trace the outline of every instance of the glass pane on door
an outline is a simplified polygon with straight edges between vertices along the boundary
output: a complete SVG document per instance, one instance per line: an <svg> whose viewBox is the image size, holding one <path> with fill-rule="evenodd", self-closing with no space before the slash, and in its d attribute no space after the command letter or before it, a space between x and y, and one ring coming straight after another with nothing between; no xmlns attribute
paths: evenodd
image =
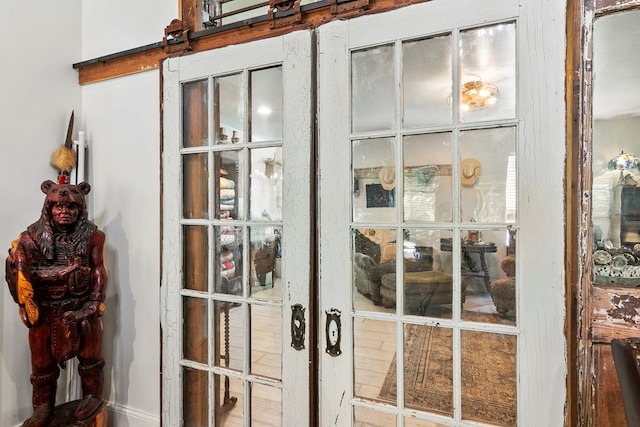
<svg viewBox="0 0 640 427"><path fill-rule="evenodd" d="M356 140L352 142L353 191L352 195L353 201L353 216L355 221L366 221L383 217L392 219L396 216L395 163L395 151L393 138L376 138L364 140Z"/></svg>
<svg viewBox="0 0 640 427"><path fill-rule="evenodd" d="M218 129L216 140L218 144L234 144L244 142L245 106L244 98L246 95L243 89L243 74L239 73L233 75L217 77L214 81L216 86L214 93L215 101L214 106L215 129Z"/></svg>
<svg viewBox="0 0 640 427"><path fill-rule="evenodd" d="M355 319L354 326L354 341L357 345L354 349L355 362L354 367L354 395L358 397L383 402L392 399L390 394L384 392L385 387L380 388L390 368L395 370L395 355L392 347L386 344L395 342L396 334L394 322L369 319ZM387 387L393 387L390 383Z"/></svg>
<svg viewBox="0 0 640 427"><path fill-rule="evenodd" d="M244 218L244 211L243 206L245 198L243 194L246 162L243 156L243 150L233 149L213 153L215 163L218 167L215 171L217 175L213 177L216 190L216 198L217 202L215 206L216 218L221 219L235 220L240 220Z"/></svg>
<svg viewBox="0 0 640 427"><path fill-rule="evenodd" d="M403 43L402 47L403 63L403 124L405 128L445 125L452 123L451 93L452 89L452 43L450 34L419 40L414 40Z"/></svg>
<svg viewBox="0 0 640 427"><path fill-rule="evenodd" d="M514 425L516 418L516 383L517 307L515 234L517 230L515 84L515 23L506 22L488 26L460 29L432 37L403 40L355 50L351 53L351 174L354 181L344 188L351 193L351 248L353 367L353 418L356 425L387 426L395 425L409 410L418 420L409 425L458 425L466 420L494 425ZM367 97L372 93L385 93L378 103ZM487 120L502 122L488 126ZM402 100L402 111L395 101Z"/></svg>
<svg viewBox="0 0 640 427"><path fill-rule="evenodd" d="M183 216L190 219L195 218L204 219L208 219L209 215L208 185L209 163L208 153L196 153L183 156L183 196Z"/></svg>
<svg viewBox="0 0 640 427"><path fill-rule="evenodd" d="M454 289L453 263L450 251L447 251L446 242L450 240L454 230L446 229L405 228L404 254L403 252L405 271L403 278L403 312L408 315L435 317L451 319L453 315ZM464 284L461 293L464 297Z"/></svg>
<svg viewBox="0 0 640 427"><path fill-rule="evenodd" d="M354 132L360 132L380 130L388 130L395 126L396 107L395 102L396 96L394 88L395 74L394 60L396 48L392 45L385 45L359 51L352 52L352 103L354 107L352 111L352 126Z"/></svg>
<svg viewBox="0 0 640 427"><path fill-rule="evenodd" d="M494 425L509 426L517 426L517 402L516 389L517 383L516 356L517 336L468 330L461 331L462 369L461 373L462 419Z"/></svg>
<svg viewBox="0 0 640 427"><path fill-rule="evenodd" d="M516 193L515 169L516 167L515 144L516 127L502 127L496 128L464 131L460 133L460 140L459 147L460 153L461 221L466 222L497 223L514 222L516 215L515 207Z"/></svg>
<svg viewBox="0 0 640 427"><path fill-rule="evenodd" d="M206 79L188 83L183 85L183 109L182 113L184 126L183 125L182 147L196 147L208 145L209 124L207 111L208 99L208 83Z"/></svg>
<svg viewBox="0 0 640 427"><path fill-rule="evenodd" d="M404 324L403 365L404 383L404 407L438 414L453 417L454 400L453 383L453 329L426 325Z"/></svg>
<svg viewBox="0 0 640 427"><path fill-rule="evenodd" d="M404 176L403 215L405 221L430 222L450 222L454 219L452 209L453 205L452 150L452 139L454 135L450 132L410 135L403 137L403 172Z"/></svg>
<svg viewBox="0 0 640 427"><path fill-rule="evenodd" d="M460 53L461 79L459 92L460 96L460 121L465 122L472 122L484 120L495 120L515 117L516 99L516 57L515 53L516 39L516 26L512 23L501 23L493 25L470 29L460 32Z"/></svg>
<svg viewBox="0 0 640 427"><path fill-rule="evenodd" d="M185 409L200 415L185 414L185 425L206 426L212 422L206 414L210 413L217 425L243 425L248 414L240 403L249 401L253 424L280 426L282 407L282 306L281 261L283 164L282 159L282 69L277 66L224 76L211 76L206 80L183 84L183 103L189 107L184 114L186 132L181 155L183 167L182 219L183 241L183 358L185 379L194 380L184 390L183 401ZM244 115L245 100L251 100L251 115ZM251 142L243 137L246 129L251 129ZM261 146L248 148L259 142Z"/></svg>
<svg viewBox="0 0 640 427"><path fill-rule="evenodd" d="M250 73L251 101L251 118L250 122L251 136L251 142L272 141L281 141L283 129L283 100L282 67L273 67L260 70L255 70Z"/></svg>

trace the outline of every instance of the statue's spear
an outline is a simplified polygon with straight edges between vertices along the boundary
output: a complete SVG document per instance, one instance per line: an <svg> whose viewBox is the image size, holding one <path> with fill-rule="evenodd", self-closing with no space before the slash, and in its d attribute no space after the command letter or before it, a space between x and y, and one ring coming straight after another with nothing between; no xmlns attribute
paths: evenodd
<svg viewBox="0 0 640 427"><path fill-rule="evenodd" d="M74 111L72 111L68 127L65 143L61 145L52 153L51 160L51 165L58 170L58 184L69 184L69 175L76 165L76 154L72 147L73 145L72 137L74 121Z"/></svg>

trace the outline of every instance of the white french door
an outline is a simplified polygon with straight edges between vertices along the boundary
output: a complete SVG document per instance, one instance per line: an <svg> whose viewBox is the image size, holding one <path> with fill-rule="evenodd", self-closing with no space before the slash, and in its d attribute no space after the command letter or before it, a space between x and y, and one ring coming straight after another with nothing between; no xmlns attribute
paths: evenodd
<svg viewBox="0 0 640 427"><path fill-rule="evenodd" d="M547 19L564 19L564 7L551 7L545 2L499 0L477 1L431 1L378 15L330 23L318 29L318 74L320 313L320 425L392 426L499 425L563 425L566 394L563 257L564 68L563 32L542 26Z"/></svg>
<svg viewBox="0 0 640 427"><path fill-rule="evenodd" d="M530 0L434 0L384 13L324 24L317 29L167 60L163 67L163 420L169 426L303 426L310 417L320 425L425 427L479 425L563 425L566 394L563 273L564 55L562 26L544 24L564 19L564 6ZM311 242L316 224L319 272L314 270ZM312 384L317 384L318 406L311 408ZM310 281L318 277L318 295L310 295ZM317 159L311 154L313 137L317 137ZM317 313L305 310L317 300ZM310 224L316 208L318 223Z"/></svg>
<svg viewBox="0 0 640 427"><path fill-rule="evenodd" d="M163 273L162 277L163 383L163 426L269 426L294 425L309 418L310 351L307 308L310 300L311 182L312 119L311 92L312 48L310 31L303 31L276 38L168 60L163 63Z"/></svg>

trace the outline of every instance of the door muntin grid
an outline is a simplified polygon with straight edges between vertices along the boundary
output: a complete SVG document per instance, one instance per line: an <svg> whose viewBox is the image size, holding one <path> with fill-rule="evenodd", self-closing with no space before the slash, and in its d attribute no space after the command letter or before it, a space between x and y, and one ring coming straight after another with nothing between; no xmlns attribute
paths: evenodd
<svg viewBox="0 0 640 427"><path fill-rule="evenodd" d="M182 159L182 267L183 287L180 293L182 301L182 399L184 425L244 425L245 418L268 425L280 425L282 417L282 315L281 260L283 163L282 158L282 69L276 65L182 83L183 126Z"/></svg>
<svg viewBox="0 0 640 427"><path fill-rule="evenodd" d="M351 51L352 222L349 238L352 242L353 402L355 424L393 425L401 419L410 424L407 411L432 422L470 420L496 425L515 425L517 417L516 390L516 355L517 351L515 254L516 218L516 97L515 22L511 21L486 26L463 29L420 39L402 40ZM485 403L502 404L493 414L482 410L472 397L487 386L497 364L505 367L498 373L505 391L499 396L488 396ZM488 81L488 95L500 98L468 105L468 82ZM420 370L426 359L425 342L432 343L428 355L444 374L429 379L438 391L416 380L433 374ZM486 345L501 347L501 360L473 358L473 352ZM506 305L496 302L500 290L511 300ZM493 54L493 68L488 70L487 55ZM389 404L396 408L395 416L388 418ZM374 99L385 99L385 105L375 104Z"/></svg>

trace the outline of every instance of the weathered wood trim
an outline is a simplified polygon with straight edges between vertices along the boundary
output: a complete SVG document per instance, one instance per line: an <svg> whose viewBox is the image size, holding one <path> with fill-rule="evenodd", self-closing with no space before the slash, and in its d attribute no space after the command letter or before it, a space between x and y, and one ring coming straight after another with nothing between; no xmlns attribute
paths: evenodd
<svg viewBox="0 0 640 427"><path fill-rule="evenodd" d="M194 53L236 44L283 35L296 30L314 28L332 21L344 19L366 14L380 13L413 4L425 2L431 0L371 0L368 7L348 10L332 15L328 0L322 7L312 4L308 8L302 7L302 20L298 23L275 29L270 28L271 24L265 17L254 19L252 24L227 29L223 28L202 31L198 33L190 33L189 39ZM167 57L161 42L148 46L73 64L79 73L79 83L83 85L142 72L158 69L160 61ZM195 27L199 13L195 0L182 0L180 6L181 20L187 23L190 28ZM159 35L163 32L164 28L158 31Z"/></svg>
<svg viewBox="0 0 640 427"><path fill-rule="evenodd" d="M627 8L637 7L640 3L636 0L594 0L595 2L594 10L599 14L615 11L623 10Z"/></svg>
<svg viewBox="0 0 640 427"><path fill-rule="evenodd" d="M573 84L567 86L574 94L571 105L573 109L571 130L567 135L571 148L578 151L570 153L569 164L576 167L575 173L570 173L572 187L568 210L575 210L569 219L571 230L566 241L576 249L577 260L573 257L575 264L568 269L577 286L575 314L577 339L576 356L577 396L578 415L577 421L567 425L594 426L625 425L618 423L617 414L610 413L621 408L620 399L612 399L611 395L617 391L617 378L611 375L613 366L610 354L610 341L614 338L640 335L638 323L640 317L635 310L640 309L640 290L627 288L601 287L593 283L592 259L591 194L592 118L591 63L593 56L592 46L593 22L598 16L627 9L640 7L640 0L575 0L572 10L574 17L573 45L574 49Z"/></svg>
<svg viewBox="0 0 640 427"><path fill-rule="evenodd" d="M631 336L640 336L640 289L620 288L602 288L593 286L591 302L592 306L591 329L591 339L592 343L604 343L609 344L612 339L616 339L627 338Z"/></svg>
<svg viewBox="0 0 640 427"><path fill-rule="evenodd" d="M596 410L593 416L593 426L602 427L623 427L627 426L625 415L622 405L622 395L619 387L611 387L612 384L618 384L618 379L610 345L594 344L593 347L594 369L595 384L594 385L594 396L593 400Z"/></svg>
<svg viewBox="0 0 640 427"><path fill-rule="evenodd" d="M79 74L79 83L83 85L87 84L138 73L158 69L161 61L166 58L166 55L161 45L142 52L134 52L130 54L85 65L78 68Z"/></svg>
<svg viewBox="0 0 640 427"><path fill-rule="evenodd" d="M566 18L567 23L566 86L566 144L567 154L566 161L565 196L566 215L565 246L565 307L566 311L565 326L567 341L567 406L565 425L569 426L578 425L579 380L578 355L580 328L578 313L578 300L580 295L579 264L578 249L579 224L577 210L581 193L578 189L580 144L578 128L578 117L580 102L580 80L577 72L580 62L581 40L579 36L581 25L581 2L577 0L568 0Z"/></svg>
<svg viewBox="0 0 640 427"><path fill-rule="evenodd" d="M202 30L199 18L201 10L200 2L197 0L179 0L179 9L180 15L179 19L188 25L190 33L191 32Z"/></svg>
<svg viewBox="0 0 640 427"><path fill-rule="evenodd" d="M575 113L573 119L572 146L578 150L572 154L572 160L576 165L575 181L573 190L575 194L572 199L575 203L576 239L575 243L578 255L576 267L577 303L577 357L576 362L578 386L577 394L578 418L576 425L591 426L593 413L592 404L593 397L592 380L592 354L589 315L591 308L589 301L591 285L591 273L590 266L591 258L590 243L590 189L588 185L591 172L591 160L590 117L587 106L590 101L586 86L591 74L585 71L585 62L591 58L590 50L587 50L587 42L591 36L592 10L587 11L586 0L579 0L574 10L574 18L577 23L574 42L576 51L573 92Z"/></svg>

